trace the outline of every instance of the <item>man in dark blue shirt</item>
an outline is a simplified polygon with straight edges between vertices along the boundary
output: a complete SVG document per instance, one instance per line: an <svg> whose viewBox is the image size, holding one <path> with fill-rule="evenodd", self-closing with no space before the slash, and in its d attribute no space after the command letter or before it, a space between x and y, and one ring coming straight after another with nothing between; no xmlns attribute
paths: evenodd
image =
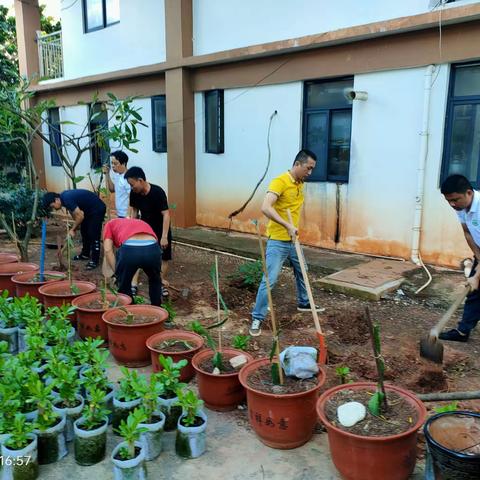
<svg viewBox="0 0 480 480"><path fill-rule="evenodd" d="M43 204L44 208L54 208L56 211L63 207L67 209L75 222L67 233L73 238L78 227L80 227L82 242L82 250L80 254L75 256L73 260L91 260L87 263L86 270L94 270L99 265L101 229L106 210L106 206L102 200L93 192L83 189L65 190L60 194L53 192L46 193L43 198Z"/></svg>

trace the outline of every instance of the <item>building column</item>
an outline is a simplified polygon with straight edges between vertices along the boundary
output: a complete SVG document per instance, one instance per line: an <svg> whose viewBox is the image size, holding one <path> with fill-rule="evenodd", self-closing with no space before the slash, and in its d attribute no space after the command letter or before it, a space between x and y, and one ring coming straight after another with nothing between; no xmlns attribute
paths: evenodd
<svg viewBox="0 0 480 480"><path fill-rule="evenodd" d="M168 187L169 202L176 204L175 217L175 225L181 227L187 227L196 225L196 193L195 150L194 94L191 83L191 75L189 70L182 68L176 68L165 72L166 111L167 129ZM193 26L192 0L165 0L166 50L167 61L177 60L192 55L193 49L192 35Z"/></svg>
<svg viewBox="0 0 480 480"><path fill-rule="evenodd" d="M16 30L19 66L20 74L30 79L35 75L39 76L39 64L38 49L36 41L36 32L40 30L40 13L38 0L15 0L14 6L15 8ZM38 79L33 82L38 82Z"/></svg>

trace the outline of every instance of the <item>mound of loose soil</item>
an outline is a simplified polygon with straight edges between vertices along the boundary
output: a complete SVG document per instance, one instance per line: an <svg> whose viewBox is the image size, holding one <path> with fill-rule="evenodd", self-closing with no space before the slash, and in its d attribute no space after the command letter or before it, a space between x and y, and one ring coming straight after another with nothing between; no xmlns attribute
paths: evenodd
<svg viewBox="0 0 480 480"><path fill-rule="evenodd" d="M349 345L356 345L366 343L369 339L369 335L368 326L366 322L364 311L353 309L351 310L336 310L327 316L327 320L328 326L332 328L336 335L342 343Z"/></svg>

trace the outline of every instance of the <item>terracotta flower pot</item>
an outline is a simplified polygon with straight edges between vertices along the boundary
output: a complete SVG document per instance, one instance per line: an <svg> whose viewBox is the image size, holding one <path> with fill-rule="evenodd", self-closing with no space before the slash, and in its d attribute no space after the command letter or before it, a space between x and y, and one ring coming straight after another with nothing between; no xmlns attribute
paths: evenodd
<svg viewBox="0 0 480 480"><path fill-rule="evenodd" d="M153 372L159 372L162 368L158 359L160 353L166 357L171 357L175 363L183 359L188 361L187 365L181 369L181 374L179 380L186 383L194 377L195 371L191 363L193 356L204 346L204 338L195 333L182 330L176 330L174 329L156 334L147 339L146 345L150 351L153 368ZM191 349L186 348L182 351L178 351L172 352L167 349L163 349L155 346L163 342L173 340L180 340L185 341L192 345Z"/></svg>
<svg viewBox="0 0 480 480"><path fill-rule="evenodd" d="M18 262L19 261L19 257L15 254L14 253L10 253L0 252L0 264L5 264Z"/></svg>
<svg viewBox="0 0 480 480"><path fill-rule="evenodd" d="M276 394L259 391L252 388L247 381L248 377L259 368L270 364L269 359L262 358L245 365L240 372L239 379L247 392L247 401L250 424L261 441L269 447L280 449L292 449L300 446L309 441L312 436L317 419L315 408L319 390L325 382L325 373L321 367L317 378L319 382L312 388L304 392L285 394Z"/></svg>
<svg viewBox="0 0 480 480"><path fill-rule="evenodd" d="M33 278L39 275L38 271L16 274L11 278L16 287L16 295L19 297L26 295L27 293L32 297L36 297L39 301L43 301L43 296L39 293L38 288L45 284L63 280L66 276L64 273L56 271L44 271L45 276L43 281L36 279L32 281Z"/></svg>
<svg viewBox="0 0 480 480"><path fill-rule="evenodd" d="M201 365L205 360L209 359L213 356L213 352L210 348L199 352L192 357L192 364L197 374L197 382L200 398L205 402L205 406L210 409L216 411L228 411L233 410L246 398L246 393L239 380L239 371L218 375L202 370ZM226 348L221 351L226 360L239 355L245 355L250 363L254 359L251 355L241 350Z"/></svg>
<svg viewBox="0 0 480 480"><path fill-rule="evenodd" d="M74 298L71 304L77 307L76 313L77 323L77 329L79 336L83 339L87 337L91 337L95 338L99 337L108 342L108 332L107 327L102 318L103 313L109 309L107 308L97 308L99 309L86 308L86 306L93 301L102 299L102 294L99 292L94 292ZM115 295L111 293L107 293L106 296L108 302L114 302L116 299L118 306L122 306L131 305L132 299L128 295L122 294Z"/></svg>
<svg viewBox="0 0 480 480"><path fill-rule="evenodd" d="M116 308L108 310L103 314L102 318L107 325L110 351L116 360L121 364L131 367L139 367L151 364L150 353L146 345L147 339L154 334L163 331L164 323L168 317L168 312L164 309L160 307L148 305L131 305L124 307L126 311L135 315L150 316L155 317L155 320L145 323L118 323L112 320L116 317L125 316L123 309Z"/></svg>
<svg viewBox="0 0 480 480"><path fill-rule="evenodd" d="M395 392L401 396L416 409L419 419L406 431L397 435L368 437L357 435L343 430L333 425L327 418L325 414L325 404L333 396L343 389L375 391L376 384L368 382L359 382L333 387L322 394L317 403L317 412L322 422L327 429L331 455L334 464L344 479L349 480L368 480L373 478L395 480L406 480L414 470L416 459L417 431L426 419L426 409L422 402L407 390L390 385L385 385L386 392Z"/></svg>
<svg viewBox="0 0 480 480"><path fill-rule="evenodd" d="M16 292L16 288L11 278L12 277L20 273L38 271L40 267L34 263L28 263L19 262L15 263L10 263L0 264L0 292L8 289L10 296L15 296Z"/></svg>
<svg viewBox="0 0 480 480"><path fill-rule="evenodd" d="M43 303L46 308L54 306L61 306L65 304L72 303L73 299L82 295L95 291L96 285L93 283L85 281L80 281L74 280L73 283L78 289L79 293L72 293L70 289L70 280L63 280L58 282L48 283L38 288L40 294L43 298ZM73 326L76 326L76 318L75 313L69 317Z"/></svg>

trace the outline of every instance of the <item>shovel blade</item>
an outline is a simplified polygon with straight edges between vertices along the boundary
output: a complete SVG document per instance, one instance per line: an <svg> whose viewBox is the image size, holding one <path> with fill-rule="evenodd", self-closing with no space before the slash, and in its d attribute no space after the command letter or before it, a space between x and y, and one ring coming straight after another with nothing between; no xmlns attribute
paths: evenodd
<svg viewBox="0 0 480 480"><path fill-rule="evenodd" d="M420 356L427 359L432 361L438 364L442 364L443 360L443 356L444 348L443 344L438 340L438 337L427 336L420 340Z"/></svg>

